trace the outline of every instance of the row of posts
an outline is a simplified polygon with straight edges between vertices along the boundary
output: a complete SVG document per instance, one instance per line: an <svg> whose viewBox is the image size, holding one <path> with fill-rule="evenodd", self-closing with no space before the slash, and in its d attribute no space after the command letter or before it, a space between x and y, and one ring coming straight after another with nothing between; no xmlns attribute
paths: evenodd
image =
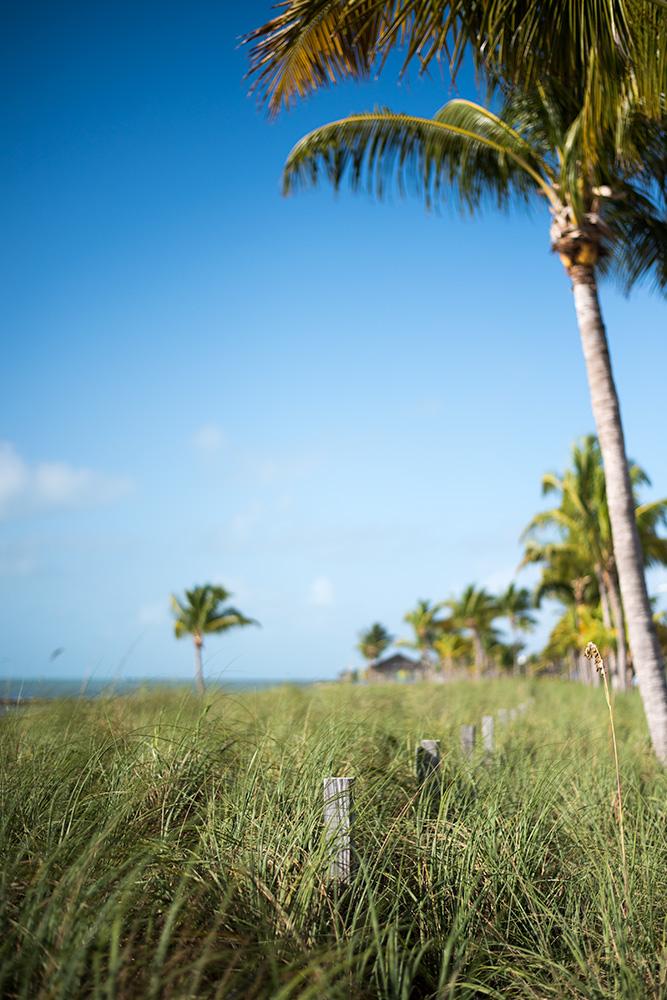
<svg viewBox="0 0 667 1000"><path fill-rule="evenodd" d="M324 833L331 852L328 867L328 881L338 883L349 881L354 865L352 836L353 816L353 797L354 777L326 777L324 781ZM439 768L441 760L440 741L433 739L422 739L416 750L416 774L421 785ZM493 715L484 715L481 721L482 750L487 759L495 752L495 720ZM477 739L477 726L463 724L460 728L460 744L463 755L470 760L474 756ZM525 702L515 708L498 710L498 724L503 725L513 721L527 710L529 704Z"/></svg>

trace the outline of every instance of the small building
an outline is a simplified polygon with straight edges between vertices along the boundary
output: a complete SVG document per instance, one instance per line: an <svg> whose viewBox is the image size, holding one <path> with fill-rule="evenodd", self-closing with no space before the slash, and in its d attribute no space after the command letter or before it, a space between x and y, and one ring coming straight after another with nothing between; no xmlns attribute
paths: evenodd
<svg viewBox="0 0 667 1000"><path fill-rule="evenodd" d="M424 672L421 662L408 657L401 653L397 653L375 662L368 670L368 678L370 682L393 681L409 682L423 678Z"/></svg>

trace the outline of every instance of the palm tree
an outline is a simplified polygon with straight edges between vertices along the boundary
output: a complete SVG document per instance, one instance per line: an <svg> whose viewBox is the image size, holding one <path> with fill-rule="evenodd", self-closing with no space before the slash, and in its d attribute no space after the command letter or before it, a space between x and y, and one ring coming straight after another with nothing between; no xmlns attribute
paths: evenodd
<svg viewBox="0 0 667 1000"><path fill-rule="evenodd" d="M574 658L572 674L588 683L595 684L600 680L594 669L590 670L588 662L582 654L576 657L574 650L581 651L588 642L594 642L605 656L609 656L616 638L602 620L599 607L578 607L571 605L566 608L563 614L554 626L542 655L545 660Z"/></svg>
<svg viewBox="0 0 667 1000"><path fill-rule="evenodd" d="M294 146L285 168L284 186L287 193L302 183L314 183L323 174L337 187L347 173L354 188L366 177L381 195L386 175L421 193L428 202L451 190L465 206L475 209L490 195L500 204L536 199L547 204L551 217L551 241L572 283L575 307L584 354L593 410L603 460L614 549L631 650L653 744L658 758L667 764L667 683L648 598L618 399L598 297L597 276L613 270L629 285L650 275L659 287L667 285L667 224L663 217L663 194L667 187L663 131L642 115L641 105L630 101L614 125L596 132L593 155L587 133L592 126L583 109L564 89L545 81L526 91L505 88L504 105L499 115L473 102L458 99L449 102L431 119L382 111L354 115L315 130Z"/></svg>
<svg viewBox="0 0 667 1000"><path fill-rule="evenodd" d="M179 600L175 595L171 595L171 603L174 616L174 631L176 638L192 635L195 651L195 682L198 693L203 695L205 688L202 665L202 651L205 635L222 632L231 628L259 624L253 619L247 617L231 606L225 606L224 602L232 596L224 587L208 584L185 591L185 601Z"/></svg>
<svg viewBox="0 0 667 1000"><path fill-rule="evenodd" d="M493 621L499 617L500 612L496 599L483 588L470 584L464 590L460 597L447 600L444 605L450 610L452 626L469 635L473 645L475 670L479 677L488 665L487 648L499 639L493 627Z"/></svg>
<svg viewBox="0 0 667 1000"><path fill-rule="evenodd" d="M573 445L572 466L561 476L551 473L544 476L542 482L543 494L556 493L560 499L559 507L539 513L529 524L525 536L546 528L556 529L570 549L577 550L580 558L597 580L603 623L608 630L614 629L617 637L616 647L610 658L616 685L625 689L627 678L626 627L612 538L612 533L601 452L596 437L591 434ZM667 553L667 541L658 535L657 526L667 524L667 501L661 500L642 505L637 502L638 487L651 483L647 475L635 462L629 468L636 522L645 565L664 564Z"/></svg>
<svg viewBox="0 0 667 1000"><path fill-rule="evenodd" d="M667 19L663 0L589 0L565 4L555 0L504 0L474 4L464 0L287 0L279 5L280 12L245 38L252 45L250 69L255 89L274 114L298 97L346 78L364 79L383 64L394 47L403 53L403 73L415 59L424 72L433 60L443 60L454 77L466 51L471 55L476 69L493 82L497 76L526 90L546 79L557 81L579 95L586 124L586 142L594 148L595 128L632 96L641 101L647 112L660 118L664 112L663 96L667 90L667 62L664 54Z"/></svg>
<svg viewBox="0 0 667 1000"><path fill-rule="evenodd" d="M374 623L371 627L360 633L357 648L361 654L368 662L368 666L372 667L379 658L392 643L394 638L382 624L378 623Z"/></svg>
<svg viewBox="0 0 667 1000"><path fill-rule="evenodd" d="M447 627L447 621L437 617L443 606L439 603L433 604L427 600L419 600L416 607L413 611L406 613L403 620L412 627L414 638L409 640L402 639L397 641L397 645L414 649L419 652L422 665L427 673L431 673L433 666L432 656L437 639Z"/></svg>
<svg viewBox="0 0 667 1000"><path fill-rule="evenodd" d="M471 664L473 657L473 652L471 639L460 632L454 630L443 632L434 642L434 649L440 661L441 667L445 673L450 673L457 664Z"/></svg>
<svg viewBox="0 0 667 1000"><path fill-rule="evenodd" d="M520 567L530 564L542 565L542 575L534 594L534 605L539 608L544 598L551 598L560 602L566 609L563 618L571 624L562 625L558 647L549 644L545 652L546 657L553 657L555 648L563 655L564 635L574 637L572 646L567 649L567 657L571 659L570 673L591 683L597 676L595 670L589 670L590 662L584 656L584 645L576 645L587 627L588 616L601 602L596 578L591 567L590 554L567 541L541 543L531 538L526 543L524 557ZM607 653L610 648L607 643L603 647ZM596 641L593 637L585 641Z"/></svg>
<svg viewBox="0 0 667 1000"><path fill-rule="evenodd" d="M512 648L516 652L512 666L516 671L516 656L521 646L518 633L523 632L529 632L535 627L536 619L530 612L534 605L533 597L527 588L517 587L513 581L507 588L504 593L499 596L497 603L501 616L508 620L512 634Z"/></svg>

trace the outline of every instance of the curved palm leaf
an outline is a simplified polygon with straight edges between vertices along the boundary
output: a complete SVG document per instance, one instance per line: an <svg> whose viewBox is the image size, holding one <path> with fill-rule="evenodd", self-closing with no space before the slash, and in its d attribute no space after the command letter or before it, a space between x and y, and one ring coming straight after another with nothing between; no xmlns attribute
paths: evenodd
<svg viewBox="0 0 667 1000"><path fill-rule="evenodd" d="M484 108L466 101L450 101L432 120L385 110L355 115L316 129L298 142L289 155L284 171L284 190L287 194L301 184L316 183L321 172L337 189L346 173L354 189L358 187L365 176L371 189L382 196L387 178L395 177L401 192L410 186L430 203L434 197L441 196L446 187L455 191L463 203L471 207L478 204L484 195L493 194L500 205L507 203L511 195L527 198L538 190L551 201L556 200L548 182L549 167L518 133Z"/></svg>
<svg viewBox="0 0 667 1000"><path fill-rule="evenodd" d="M493 83L499 74L508 82L528 88L545 79L558 80L576 94L580 103L586 107L586 133L591 134L595 123L633 94L653 116L663 111L667 76L665 44L667 18L665 0L580 0L569 4L558 0L504 0L473 4L465 0L282 0L278 14L244 39L251 44L250 74L255 76L255 88L273 113L311 91L347 77L364 78L375 64L381 65L395 47L403 50L403 73L415 59L424 71L434 59L446 58L453 76L468 48L476 65Z"/></svg>

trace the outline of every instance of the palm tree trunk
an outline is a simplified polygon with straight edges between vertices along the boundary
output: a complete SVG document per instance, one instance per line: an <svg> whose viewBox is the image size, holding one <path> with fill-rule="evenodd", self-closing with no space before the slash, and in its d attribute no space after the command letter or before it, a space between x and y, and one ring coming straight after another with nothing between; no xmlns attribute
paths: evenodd
<svg viewBox="0 0 667 1000"><path fill-rule="evenodd" d="M574 302L586 365L593 412L603 460L614 549L622 600L626 615L630 647L652 742L657 758L667 764L667 685L661 653L653 623L643 567L643 557L638 535L618 398L613 378L605 330L600 310L593 266L576 264L569 269L573 285Z"/></svg>
<svg viewBox="0 0 667 1000"><path fill-rule="evenodd" d="M614 627L610 605L609 595L605 577L600 568L596 566L596 577L597 577L603 623L606 630L611 631ZM615 651L610 648L609 653L609 660L610 672L614 678L617 673L617 660Z"/></svg>
<svg viewBox="0 0 667 1000"><path fill-rule="evenodd" d="M194 639L195 653L195 684L198 695L203 695L205 691L205 684L203 675L202 658L202 651L203 641L200 635L195 635Z"/></svg>
<svg viewBox="0 0 667 1000"><path fill-rule="evenodd" d="M473 628L471 630L473 644L475 664L475 675L480 678L486 665L486 660L484 648L479 634L477 630Z"/></svg>
<svg viewBox="0 0 667 1000"><path fill-rule="evenodd" d="M580 681L577 657L575 652L572 648L567 654L568 670L568 679L571 681Z"/></svg>
<svg viewBox="0 0 667 1000"><path fill-rule="evenodd" d="M608 573L607 589L614 628L617 634L616 673L617 685L620 690L627 690L627 658L625 617L617 578L615 572Z"/></svg>

